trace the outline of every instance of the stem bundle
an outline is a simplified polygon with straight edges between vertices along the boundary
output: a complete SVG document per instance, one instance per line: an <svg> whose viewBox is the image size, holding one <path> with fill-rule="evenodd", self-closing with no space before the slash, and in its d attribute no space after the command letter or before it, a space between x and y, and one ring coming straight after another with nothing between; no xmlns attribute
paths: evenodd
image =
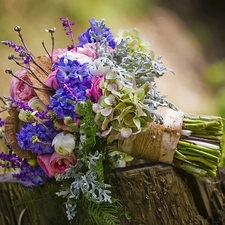
<svg viewBox="0 0 225 225"><path fill-rule="evenodd" d="M198 176L208 182L210 177L215 177L216 173L217 167L221 159L222 151L223 120L221 117L211 116L198 116L187 114L185 114L183 120L182 130L180 139L179 139L176 151L175 151L173 163L177 166L196 176Z"/></svg>

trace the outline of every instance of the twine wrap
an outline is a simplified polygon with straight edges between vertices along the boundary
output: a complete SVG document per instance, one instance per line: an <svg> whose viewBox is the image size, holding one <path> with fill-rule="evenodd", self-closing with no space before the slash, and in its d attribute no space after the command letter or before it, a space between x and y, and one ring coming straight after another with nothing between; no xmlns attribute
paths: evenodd
<svg viewBox="0 0 225 225"><path fill-rule="evenodd" d="M118 149L129 154L134 157L155 162L162 162L170 164L172 163L174 154L179 140L181 135L182 126L184 114L182 111L175 111L166 107L162 107L157 110L157 113L161 115L163 119L163 124L159 124L154 122L149 123L149 128L147 131L140 133L125 140L119 143Z"/></svg>

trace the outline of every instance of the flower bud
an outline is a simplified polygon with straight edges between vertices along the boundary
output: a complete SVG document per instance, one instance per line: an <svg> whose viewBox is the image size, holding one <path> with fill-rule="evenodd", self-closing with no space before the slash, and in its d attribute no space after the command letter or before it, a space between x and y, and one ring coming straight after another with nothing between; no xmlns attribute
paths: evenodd
<svg viewBox="0 0 225 225"><path fill-rule="evenodd" d="M45 111L46 107L44 103L36 96L32 98L31 98L28 103L28 107L29 106L35 110L38 111Z"/></svg>
<svg viewBox="0 0 225 225"><path fill-rule="evenodd" d="M20 32L21 31L21 27L19 26L15 26L14 29L16 32Z"/></svg>
<svg viewBox="0 0 225 225"><path fill-rule="evenodd" d="M84 107L85 109L84 105L86 104L85 101L81 101L79 102L75 105L75 109L76 113L80 116L83 116L85 113Z"/></svg>
<svg viewBox="0 0 225 225"><path fill-rule="evenodd" d="M10 60L14 59L14 53L13 55L12 53L8 55L8 59Z"/></svg>
<svg viewBox="0 0 225 225"><path fill-rule="evenodd" d="M29 159L28 162L29 165L32 166L36 166L37 162L37 160L35 159Z"/></svg>

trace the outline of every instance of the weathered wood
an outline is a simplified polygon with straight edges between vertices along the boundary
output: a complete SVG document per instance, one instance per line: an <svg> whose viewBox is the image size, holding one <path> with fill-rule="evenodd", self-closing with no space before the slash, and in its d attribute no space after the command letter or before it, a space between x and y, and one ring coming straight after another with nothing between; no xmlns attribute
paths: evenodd
<svg viewBox="0 0 225 225"><path fill-rule="evenodd" d="M195 206L193 198L190 191L184 182L176 172L173 167L163 164L158 164L154 166L146 166L142 168L135 168L114 173L111 177L114 189L113 193L119 198L131 217L131 220L127 220L124 216L121 220L121 224L126 225L130 224L135 225L145 225L149 224L166 225L185 225L198 224L207 225L208 223L204 218L199 215Z"/></svg>
<svg viewBox="0 0 225 225"><path fill-rule="evenodd" d="M196 178L182 170L177 170L181 178L182 177L187 182L188 186L192 193L196 207L200 215L201 215L206 219L208 220L210 224L219 225L225 225L225 168L221 167L219 169L218 167L217 175L212 182L212 184L207 184L201 181L200 179Z"/></svg>
<svg viewBox="0 0 225 225"><path fill-rule="evenodd" d="M219 183L210 186L206 185L201 181L191 176L191 181L186 174L179 173L174 167L163 164L147 164L115 170L110 177L110 182L113 187L113 195L119 199L128 213L132 218L129 220L122 216L120 225L192 225L223 224L224 206L223 188L218 188ZM0 183L0 225L18 225L20 215L22 219L21 224L28 225L68 225L64 207L63 200L55 195L58 189L57 183L53 182L40 187L30 189L24 188L20 183ZM195 186L195 182L202 186ZM23 216L21 214L25 208ZM198 205L203 203L202 207ZM195 194L195 192L198 196L199 200Z"/></svg>

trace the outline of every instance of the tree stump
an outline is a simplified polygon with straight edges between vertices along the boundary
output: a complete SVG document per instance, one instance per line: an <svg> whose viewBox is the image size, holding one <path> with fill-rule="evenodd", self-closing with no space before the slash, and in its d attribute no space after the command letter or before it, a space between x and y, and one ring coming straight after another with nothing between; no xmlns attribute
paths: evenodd
<svg viewBox="0 0 225 225"><path fill-rule="evenodd" d="M121 225L192 225L225 224L223 220L224 208L223 185L223 181L210 186L191 176L192 180L172 166L163 164L146 164L114 170L107 179L112 185L112 192L114 196L118 198L130 217L130 220L124 216L120 217ZM58 191L59 185L55 182L50 182L40 187L36 187L31 189L24 188L20 183L14 183L4 182L0 184L0 225L63 225L70 224L67 220L65 210L64 199L57 197L54 193ZM204 188L199 186L194 188L196 182ZM196 199L195 193L198 194L199 200ZM193 185L189 188L190 181ZM199 209L199 204L202 204Z"/></svg>
<svg viewBox="0 0 225 225"><path fill-rule="evenodd" d="M194 200L188 187L173 168L174 167L163 164L158 164L153 166L145 166L141 168L137 168L129 169L125 168L124 171L119 170L111 175L111 180L114 188L113 193L119 198L131 217L130 221L125 218L126 217L121 218L121 224L126 225L130 224L135 225L156 225L184 225L199 224L205 225L210 224L201 216L200 216L195 206Z"/></svg>

